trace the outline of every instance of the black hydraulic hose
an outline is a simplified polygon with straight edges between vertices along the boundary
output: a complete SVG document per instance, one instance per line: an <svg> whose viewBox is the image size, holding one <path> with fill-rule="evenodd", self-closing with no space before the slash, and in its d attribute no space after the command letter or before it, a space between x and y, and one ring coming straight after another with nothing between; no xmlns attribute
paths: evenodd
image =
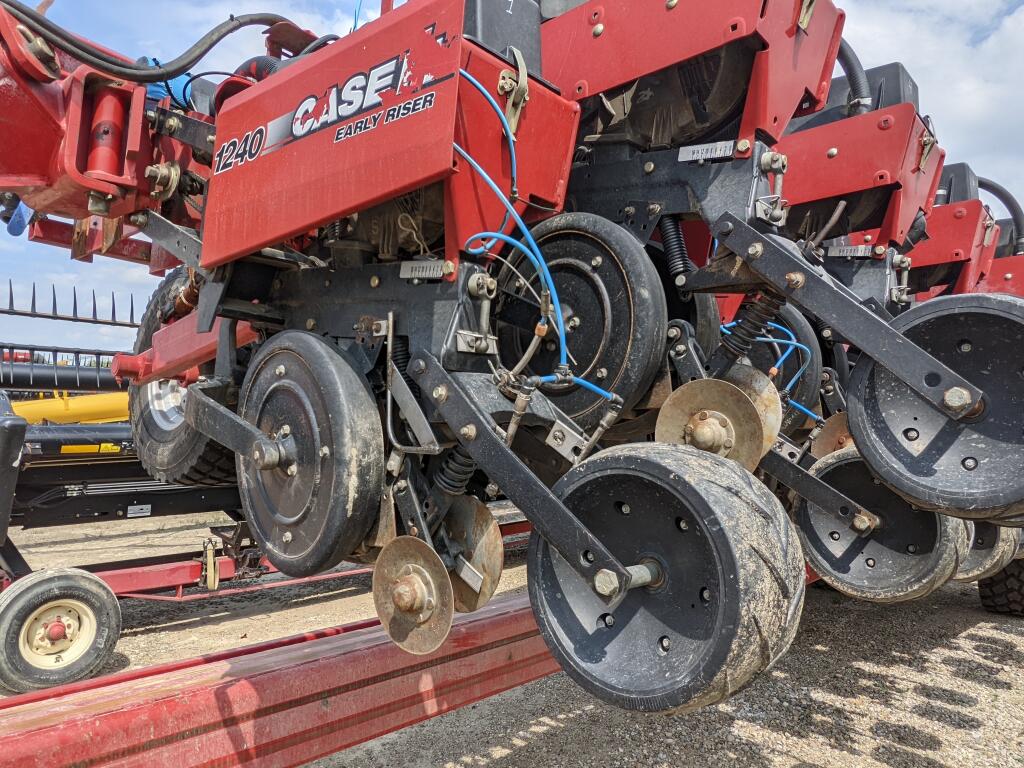
<svg viewBox="0 0 1024 768"><path fill-rule="evenodd" d="M866 72L857 54L844 38L840 45L838 61L847 79L850 88L849 97L849 116L859 115L872 111L872 93Z"/></svg>
<svg viewBox="0 0 1024 768"><path fill-rule="evenodd" d="M1016 239L1014 245L1014 254L1024 254L1024 209L1010 191L1001 185L987 178L978 177L978 185L980 189L991 194L1005 206L1009 212L1016 232Z"/></svg>
<svg viewBox="0 0 1024 768"><path fill-rule="evenodd" d="M116 77L138 83L157 83L177 77L190 69L224 38L243 28L251 26L268 26L287 21L285 17L275 14L249 14L234 16L212 29L183 54L161 66L153 66L134 64L116 57L75 36L55 23L16 0L0 0L0 5L32 31L54 47L65 50L83 63Z"/></svg>

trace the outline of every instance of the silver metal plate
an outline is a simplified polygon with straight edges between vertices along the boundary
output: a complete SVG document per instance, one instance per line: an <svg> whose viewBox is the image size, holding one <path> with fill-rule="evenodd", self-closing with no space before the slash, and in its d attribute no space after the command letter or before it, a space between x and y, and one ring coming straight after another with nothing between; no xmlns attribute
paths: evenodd
<svg viewBox="0 0 1024 768"><path fill-rule="evenodd" d="M870 258L873 254L873 247L868 245L862 245L860 246L831 246L826 249L826 256L830 258Z"/></svg>
<svg viewBox="0 0 1024 768"><path fill-rule="evenodd" d="M152 505L148 504L144 504L142 505L128 505L126 512L126 517L130 518L147 517L151 515Z"/></svg>
<svg viewBox="0 0 1024 768"><path fill-rule="evenodd" d="M401 262L400 269L400 279L407 280L413 279L428 280L439 280L443 278L444 261L416 261L408 260Z"/></svg>
<svg viewBox="0 0 1024 768"><path fill-rule="evenodd" d="M735 153L736 143L732 141L724 141L707 144L681 147L679 151L678 162L683 163L718 160L732 157Z"/></svg>

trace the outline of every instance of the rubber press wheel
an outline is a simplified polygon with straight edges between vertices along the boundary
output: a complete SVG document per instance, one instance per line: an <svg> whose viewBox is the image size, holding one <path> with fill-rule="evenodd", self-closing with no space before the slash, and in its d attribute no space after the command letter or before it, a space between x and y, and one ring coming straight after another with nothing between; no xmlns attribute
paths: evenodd
<svg viewBox="0 0 1024 768"><path fill-rule="evenodd" d="M796 633L805 593L804 561L796 531L779 502L762 484L736 463L686 446L637 444L605 450L567 473L553 490L605 546L626 566L654 561L662 577L652 585L630 590L613 611L593 592L591 578L585 579L536 532L532 533L528 555L528 586L535 619L548 646L569 676L588 691L610 704L636 711L687 711L721 702L747 685L786 651ZM574 554L587 562L587 552Z"/></svg>
<svg viewBox="0 0 1024 768"><path fill-rule="evenodd" d="M235 481L235 458L231 451L195 429L184 420L184 405L185 389L175 380L162 380L129 388L129 409L137 453L141 463L152 477L166 483L199 486L229 485ZM134 348L136 354L151 348L153 335L160 329L165 307L174 300L189 280L185 268L177 268L166 275L153 294L141 319Z"/></svg>
<svg viewBox="0 0 1024 768"><path fill-rule="evenodd" d="M81 570L68 568L36 571L16 581L0 594L0 637L3 643L0 655L0 684L16 693L62 685L91 677L107 663L114 651L121 629L121 614L117 598L106 584L96 576Z"/></svg>

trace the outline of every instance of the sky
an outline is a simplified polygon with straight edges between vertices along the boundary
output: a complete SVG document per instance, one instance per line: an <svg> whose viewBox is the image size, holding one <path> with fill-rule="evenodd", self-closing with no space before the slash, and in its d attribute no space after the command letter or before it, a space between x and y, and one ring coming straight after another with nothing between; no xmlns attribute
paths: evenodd
<svg viewBox="0 0 1024 768"><path fill-rule="evenodd" d="M947 150L947 162L969 162L977 173L1000 182L1024 201L1024 146L1022 142L1024 57L1024 0L913 0L847 0L838 3L847 13L845 35L868 68L899 59L920 85L922 113L932 116L941 145ZM135 58L144 55L166 60L180 54L206 31L233 13L277 12L318 33L346 34L352 27L356 0L175 0L169 3L144 0L56 0L48 17L76 33ZM49 297L51 284L57 284L59 309L70 312L72 284L77 285L80 297L97 290L100 313L109 307L111 290L116 293L119 318L123 315L133 294L138 317L157 281L143 267L97 256L92 264L72 263L66 251L10 238L0 229L0 302L7 302L6 280L14 283L16 306L27 307L32 280L38 284L40 297ZM89 347L107 350L131 349L135 332L122 329L0 316L0 341ZM259 31L246 30L226 39L195 70L232 68L264 49ZM361 24L376 18L380 0L362 1ZM1006 211L989 199L998 218Z"/></svg>

